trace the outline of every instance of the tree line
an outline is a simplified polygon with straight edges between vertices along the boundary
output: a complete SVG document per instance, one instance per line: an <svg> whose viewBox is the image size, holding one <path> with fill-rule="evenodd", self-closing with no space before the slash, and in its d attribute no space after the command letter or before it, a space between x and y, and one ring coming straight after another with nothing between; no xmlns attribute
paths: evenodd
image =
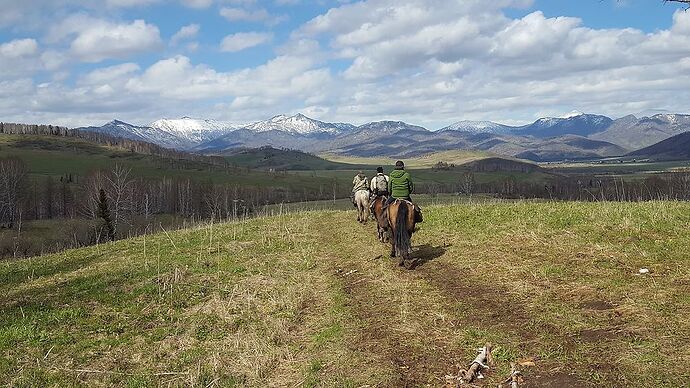
<svg viewBox="0 0 690 388"><path fill-rule="evenodd" d="M210 156L186 152L162 147L152 143L124 138L93 131L85 131L58 126L9 123L4 123L0 122L0 134L25 135L44 135L77 138L101 145L121 148L131 152L177 160L184 160L204 163L222 167L229 167L225 158L217 156Z"/></svg>
<svg viewBox="0 0 690 388"><path fill-rule="evenodd" d="M467 172L455 183L423 183L416 185L417 191L421 193L435 194L446 193L460 193L468 195L477 194L488 194L499 198L510 199L543 199L569 201L627 201L634 202L656 200L690 201L690 173L683 172L661 173L642 178L603 177L591 175L565 176L554 176L546 182L539 182L531 180L522 180L512 177L490 182L477 182L473 172Z"/></svg>

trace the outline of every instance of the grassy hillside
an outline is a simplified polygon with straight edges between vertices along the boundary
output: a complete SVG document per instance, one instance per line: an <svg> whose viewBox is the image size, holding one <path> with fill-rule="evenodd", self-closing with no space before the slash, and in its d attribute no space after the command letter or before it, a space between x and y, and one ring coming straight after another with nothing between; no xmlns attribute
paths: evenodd
<svg viewBox="0 0 690 388"><path fill-rule="evenodd" d="M406 166L412 168L431 168L439 162L444 162L450 164L460 165L487 157L496 156L487 152L480 151L458 150L446 151L437 152L413 158L405 159ZM333 162L353 164L375 165L373 166L383 165L392 166L397 159L385 158L376 158L354 157L335 154L323 154L322 157Z"/></svg>
<svg viewBox="0 0 690 388"><path fill-rule="evenodd" d="M270 169L279 170L329 170L346 169L350 170L359 168L368 169L375 169L377 166L369 165L356 165L336 162L324 159L314 155L295 150L283 150L270 147L263 147L241 150L234 150L225 154L224 157L231 165L235 166L266 170Z"/></svg>
<svg viewBox="0 0 690 388"><path fill-rule="evenodd" d="M226 183L260 187L288 187L294 190L310 189L318 190L320 186L332 187L333 182L332 178L322 179L311 179L298 174L284 173L278 174L238 167L226 168L205 163L186 160L179 160L135 153L119 148L100 145L76 138L32 135L4 135L0 136L0 157L17 157L26 163L29 173L34 176L61 176L69 173L83 176L94 170L101 169L110 169L116 164L131 168L135 176L146 178L188 178L203 182ZM349 181L343 180L341 185L348 185Z"/></svg>
<svg viewBox="0 0 690 388"><path fill-rule="evenodd" d="M426 221L414 239L414 255L424 261L415 271L404 271L387 258L388 248L375 241L374 225L358 226L353 212L327 211L285 215L133 239L34 259L0 262L0 383L19 386L117 385L124 386L174 385L179 386L396 386L443 385L444 378L475 357L474 349L488 341L495 343L498 367L488 373L484 386L493 386L507 374L509 362L532 357L536 366L522 368L529 386L612 386L681 387L690 379L690 326L686 312L690 310L688 260L690 205L683 203L653 203L486 203L426 208ZM636 275L641 266L652 270L649 275Z"/></svg>

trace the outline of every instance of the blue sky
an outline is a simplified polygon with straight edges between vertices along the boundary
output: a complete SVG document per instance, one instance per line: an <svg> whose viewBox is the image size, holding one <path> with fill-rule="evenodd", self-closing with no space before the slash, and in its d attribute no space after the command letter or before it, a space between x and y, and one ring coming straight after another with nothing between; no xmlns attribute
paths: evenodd
<svg viewBox="0 0 690 388"><path fill-rule="evenodd" d="M101 123L116 118L143 125L162 117L192 116L239 122L261 120L277 114L301 112L321 120L360 123L374 120L399 119L435 128L460 120L490 120L511 124L528 122L542 116L556 116L575 110L618 116L653 110L685 112L690 90L690 14L679 5L650 0L498 0L491 2L479 0L377 0L357 1L335 0L310 1L302 0L3 0L0 18L0 87L10 92L0 97L0 121L36 122L75 126Z"/></svg>

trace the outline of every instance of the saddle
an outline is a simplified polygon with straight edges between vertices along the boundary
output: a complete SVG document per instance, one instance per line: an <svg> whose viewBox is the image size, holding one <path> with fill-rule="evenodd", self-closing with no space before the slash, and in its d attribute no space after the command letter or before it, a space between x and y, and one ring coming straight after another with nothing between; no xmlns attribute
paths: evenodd
<svg viewBox="0 0 690 388"><path fill-rule="evenodd" d="M394 201L404 202L410 205L412 205L415 212L415 222L418 223L422 223L423 221L422 211L421 207L414 203L408 200L404 199L397 199ZM386 207L388 206L390 205L386 205Z"/></svg>

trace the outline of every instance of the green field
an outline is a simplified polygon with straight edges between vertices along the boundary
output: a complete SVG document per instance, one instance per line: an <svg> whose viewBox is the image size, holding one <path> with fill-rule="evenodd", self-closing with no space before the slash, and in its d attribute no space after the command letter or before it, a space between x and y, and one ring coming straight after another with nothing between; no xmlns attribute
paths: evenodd
<svg viewBox="0 0 690 388"><path fill-rule="evenodd" d="M290 172L271 172L243 167L221 167L206 163L184 160L179 160L135 153L118 148L99 145L75 138L47 136L11 135L0 135L0 157L17 157L26 163L30 175L35 177L50 176L59 177L70 173L82 177L92 171L100 169L109 170L116 164L132 169L135 176L144 178L157 179L164 177L169 178L192 179L196 181L259 187L286 187L292 190L319 190L321 186L331 188L333 184L332 178L312 178ZM350 183L343 180L340 184L344 186Z"/></svg>
<svg viewBox="0 0 690 388"><path fill-rule="evenodd" d="M624 163L615 163L611 162L599 163L586 162L580 163L563 163L541 164L546 170L564 174L586 174L622 176L637 176L642 177L657 173L668 172L686 172L690 171L690 161L674 161L652 162L633 162L627 161Z"/></svg>
<svg viewBox="0 0 690 388"><path fill-rule="evenodd" d="M494 386L508 374L510 361L527 360L535 365L522 367L526 385L549 387L675 387L684 386L690 377L690 325L686 312L690 311L688 259L690 204L667 202L631 203L475 203L425 207L425 221L413 239L414 255L423 263L413 271L403 270L387 257L388 247L376 242L373 224L359 226L352 211L317 211L276 216L136 238L33 259L0 262L0 384L12 386L279 386L283 387L442 386L446 378L475 357L475 349L490 340L495 346L496 367L487 372L483 386ZM651 269L648 275L637 275L641 267Z"/></svg>
<svg viewBox="0 0 690 388"><path fill-rule="evenodd" d="M342 158L351 162L332 161L296 151L286 151L271 149L246 150L227 157L229 168L221 167L201 162L172 159L135 153L118 148L94 144L77 138L19 135L1 135L0 140L0 157L17 157L25 162L31 176L36 177L52 176L59 177L68 174L83 176L97 169L111 169L116 163L131 169L135 176L149 179L170 178L192 179L197 181L257 187L279 187L297 191L320 191L331 192L334 182L338 185L340 198L346 194L354 176L361 169L369 176L373 176L379 161L388 173L393 167L395 160L355 159ZM488 157L485 152L453 151L429 155L406 161L415 181L422 184L452 184L460 182L467 171L461 164ZM538 171L531 173L503 172L475 173L475 179L477 183L498 182L505 180L544 182L552 178L551 173ZM437 170L430 167L439 161L458 164L457 168L446 170Z"/></svg>
<svg viewBox="0 0 690 388"><path fill-rule="evenodd" d="M451 151L441 151L405 160L406 166L412 168L424 169L432 167L440 162L451 164L459 165L489 157L496 156L487 152L467 150L455 150ZM398 159L394 158L355 157L354 157L327 153L320 156L332 162L351 164L359 164L376 166L381 165L393 166Z"/></svg>

